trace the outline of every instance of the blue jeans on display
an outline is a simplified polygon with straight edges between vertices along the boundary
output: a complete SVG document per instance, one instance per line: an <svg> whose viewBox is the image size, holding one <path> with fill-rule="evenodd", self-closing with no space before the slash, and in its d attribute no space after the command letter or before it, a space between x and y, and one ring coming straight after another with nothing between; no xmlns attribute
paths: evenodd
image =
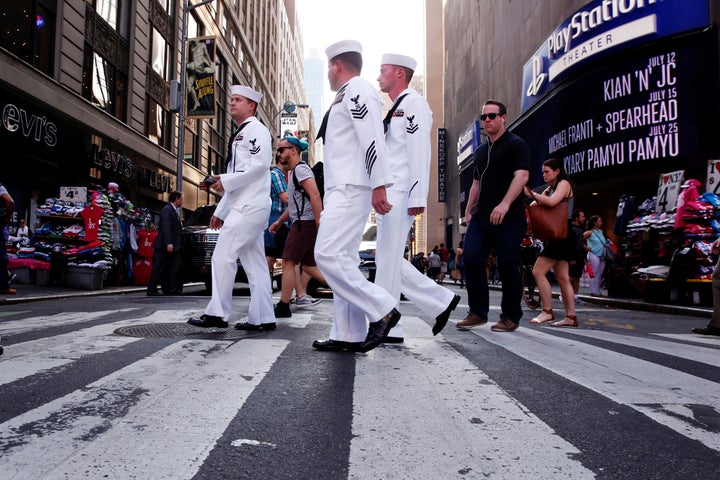
<svg viewBox="0 0 720 480"><path fill-rule="evenodd" d="M521 249L520 245L527 229L527 222L525 218L505 220L499 225L493 225L488 220L472 217L464 239L464 259L469 308L470 312L488 319L489 307L489 289L485 266L490 250L495 249L498 271L502 284L501 319L509 319L517 324L522 316Z"/></svg>

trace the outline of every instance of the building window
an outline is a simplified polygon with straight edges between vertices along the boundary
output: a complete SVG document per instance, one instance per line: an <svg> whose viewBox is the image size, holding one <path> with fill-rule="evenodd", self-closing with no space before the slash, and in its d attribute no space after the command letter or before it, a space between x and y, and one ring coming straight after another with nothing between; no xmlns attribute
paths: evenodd
<svg viewBox="0 0 720 480"><path fill-rule="evenodd" d="M125 121L125 102L127 91L127 77L108 61L93 51L90 45L86 44L83 69L83 97L98 107L119 119Z"/></svg>
<svg viewBox="0 0 720 480"><path fill-rule="evenodd" d="M198 22L193 13L188 16L187 29L187 34L188 38L192 38L196 37L201 36L201 30Z"/></svg>
<svg viewBox="0 0 720 480"><path fill-rule="evenodd" d="M168 77L170 70L170 49L168 44L160 33L153 27L152 30L151 63L152 69L166 81L170 81Z"/></svg>
<svg viewBox="0 0 720 480"><path fill-rule="evenodd" d="M168 118L168 114L161 105L149 97L147 97L146 106L147 117L145 122L146 126L146 135L151 141L164 148L169 149L170 138L169 131L169 127L170 123Z"/></svg>
<svg viewBox="0 0 720 480"><path fill-rule="evenodd" d="M174 12L174 0L156 0L163 9L168 15L173 16Z"/></svg>
<svg viewBox="0 0 720 480"><path fill-rule="evenodd" d="M190 129L186 127L185 129L183 157L184 161L196 168L200 168L200 152L199 137ZM197 120L197 128L199 132L201 130L202 122L201 120Z"/></svg>
<svg viewBox="0 0 720 480"><path fill-rule="evenodd" d="M130 2L126 0L87 0L87 3L93 7L99 16L103 19L124 38L127 39L129 32Z"/></svg>
<svg viewBox="0 0 720 480"><path fill-rule="evenodd" d="M0 2L0 46L6 49L23 61L37 68L45 74L52 76L53 72L53 61L55 54L55 42L56 2L45 0L14 0Z"/></svg>

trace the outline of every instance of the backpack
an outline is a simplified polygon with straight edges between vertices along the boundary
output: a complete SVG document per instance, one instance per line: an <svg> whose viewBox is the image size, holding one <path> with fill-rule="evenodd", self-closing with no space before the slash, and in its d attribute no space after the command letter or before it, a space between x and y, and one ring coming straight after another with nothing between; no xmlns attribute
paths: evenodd
<svg viewBox="0 0 720 480"><path fill-rule="evenodd" d="M321 198L321 202L323 201L324 193L324 173L323 162L317 162L311 169L313 173L318 190ZM303 198L302 201L302 206L296 205L298 213L298 218L301 218L305 207L305 199L309 200L309 196L298 180L296 174L295 169L293 169L292 176L295 190L301 192ZM304 161L300 163L308 164Z"/></svg>
<svg viewBox="0 0 720 480"><path fill-rule="evenodd" d="M311 169L313 173L316 184L322 201L324 197L324 173L323 162L317 162ZM294 168L293 170L293 182L296 190L301 192L304 198L309 198L305 190L300 184L298 180Z"/></svg>

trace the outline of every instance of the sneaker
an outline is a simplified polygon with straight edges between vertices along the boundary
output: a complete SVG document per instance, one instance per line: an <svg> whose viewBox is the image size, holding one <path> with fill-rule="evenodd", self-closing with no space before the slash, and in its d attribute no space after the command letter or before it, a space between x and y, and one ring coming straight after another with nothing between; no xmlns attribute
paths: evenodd
<svg viewBox="0 0 720 480"><path fill-rule="evenodd" d="M1 290L0 289L0 294L16 294L17 292L15 289L11 288L8 287L8 288Z"/></svg>
<svg viewBox="0 0 720 480"><path fill-rule="evenodd" d="M487 318L481 316L473 313L468 313L466 317L461 321L456 324L456 328L462 330L468 330L476 326L484 325L488 322Z"/></svg>
<svg viewBox="0 0 720 480"><path fill-rule="evenodd" d="M289 318L293 316L290 310L289 304L281 301L279 301L274 308L274 312L275 318Z"/></svg>
<svg viewBox="0 0 720 480"><path fill-rule="evenodd" d="M312 306L322 302L322 299L320 299L314 298L309 295L305 295L301 297L296 299L295 300L295 305L299 308L305 307L308 306Z"/></svg>
<svg viewBox="0 0 720 480"><path fill-rule="evenodd" d="M502 319L491 327L491 330L495 332L512 332L518 328L519 324L512 321L506 318Z"/></svg>

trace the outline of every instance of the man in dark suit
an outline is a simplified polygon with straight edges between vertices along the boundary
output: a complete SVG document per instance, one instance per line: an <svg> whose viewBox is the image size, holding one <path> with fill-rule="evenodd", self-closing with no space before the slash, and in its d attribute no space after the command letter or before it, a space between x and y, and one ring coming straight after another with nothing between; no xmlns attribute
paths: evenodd
<svg viewBox="0 0 720 480"><path fill-rule="evenodd" d="M154 252L152 270L147 290L147 296L160 296L157 287L161 283L163 294L168 295L178 294L178 278L180 263L180 256L179 252L182 228L180 213L183 202L183 193L176 191L171 191L169 198L169 203L161 209L157 236L153 245Z"/></svg>

